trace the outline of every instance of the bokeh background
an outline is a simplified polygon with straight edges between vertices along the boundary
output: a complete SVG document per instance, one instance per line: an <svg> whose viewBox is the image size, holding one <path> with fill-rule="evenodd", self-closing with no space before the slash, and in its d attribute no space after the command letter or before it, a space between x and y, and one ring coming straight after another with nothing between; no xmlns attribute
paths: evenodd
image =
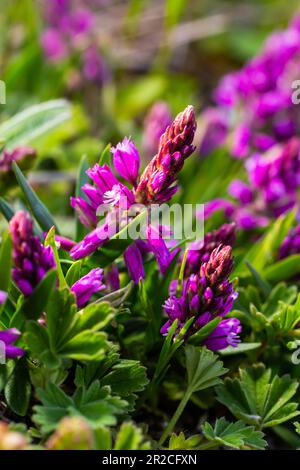
<svg viewBox="0 0 300 470"><path fill-rule="evenodd" d="M38 154L29 178L48 207L60 217L68 233L72 233L72 211L69 205L69 195L73 194L76 170L83 153L93 162L109 141L114 144L127 135L133 137L146 164L151 155L145 144L144 127L150 108L156 101L163 101L173 116L188 104L194 105L201 122L201 111L212 102L212 92L221 77L227 72L238 69L261 48L264 40L273 30L285 28L298 7L297 0L256 0L250 1L230 0L1 0L0 21L0 78L6 82L7 104L0 107L0 120L3 121L30 105L57 98L66 98L72 105L72 118L49 134L33 142ZM206 199L202 194L207 182L198 180L193 183L188 168L185 172L185 201L194 203ZM223 160L223 166L237 164ZM208 196L218 196L213 189ZM213 181L207 172L207 180ZM69 16L64 18L66 8ZM8 197L13 200L13 191Z"/></svg>

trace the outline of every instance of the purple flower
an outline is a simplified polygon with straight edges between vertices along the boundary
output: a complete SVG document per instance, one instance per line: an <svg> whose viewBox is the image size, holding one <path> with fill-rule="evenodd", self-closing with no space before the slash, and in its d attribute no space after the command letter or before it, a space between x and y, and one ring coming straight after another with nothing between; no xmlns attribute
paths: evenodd
<svg viewBox="0 0 300 470"><path fill-rule="evenodd" d="M7 298L7 293L1 290L0 291L0 305L4 304Z"/></svg>
<svg viewBox="0 0 300 470"><path fill-rule="evenodd" d="M53 28L49 28L44 31L41 39L41 43L45 54L50 61L57 62L65 58L67 54L67 48L62 35L59 31Z"/></svg>
<svg viewBox="0 0 300 470"><path fill-rule="evenodd" d="M90 299L94 293L99 292L107 287L103 283L103 270L100 268L94 268L86 275L81 278L72 285L71 290L76 296L77 304L79 308L84 306Z"/></svg>
<svg viewBox="0 0 300 470"><path fill-rule="evenodd" d="M285 142L297 134L299 127L299 111L294 105L291 98L291 85L298 77L300 62L300 41L299 12L287 29L271 34L266 41L261 51L240 70L229 74L222 79L214 94L218 112L223 113L227 118L228 131L232 154L239 158L249 157L254 150L265 151L279 143Z"/></svg>
<svg viewBox="0 0 300 470"><path fill-rule="evenodd" d="M108 192L112 190L114 186L118 186L119 182L112 172L108 165L100 166L99 164L95 164L92 168L88 169L86 173L92 180L94 182L94 186L86 184L81 188L86 197L86 199L80 196L70 198L71 206L75 209L79 216L80 221L87 227L92 228L96 227L98 219L97 216L97 210L104 202L104 195Z"/></svg>
<svg viewBox="0 0 300 470"><path fill-rule="evenodd" d="M13 217L10 222L9 227L13 245L13 256L14 266L12 272L13 279L18 287L25 296L29 296L37 286L42 279L49 270L55 267L55 263L51 246L44 247L38 238L33 235L33 223L27 212L19 211Z"/></svg>
<svg viewBox="0 0 300 470"><path fill-rule="evenodd" d="M137 243L132 243L124 252L124 260L130 277L137 285L140 280L145 278L142 255Z"/></svg>
<svg viewBox="0 0 300 470"><path fill-rule="evenodd" d="M119 174L133 186L136 187L137 180L139 173L140 159L139 155L138 150L134 144L129 138L125 137L116 147L112 147L111 151L113 155L113 162L114 166Z"/></svg>
<svg viewBox="0 0 300 470"><path fill-rule="evenodd" d="M166 103L162 101L157 101L151 108L149 112L145 118L144 124L143 145L147 155L151 156L157 152L161 135L165 132L166 128L171 124L172 118L169 107Z"/></svg>
<svg viewBox="0 0 300 470"><path fill-rule="evenodd" d="M75 260L89 255L95 251L131 221L142 210L140 203L148 205L152 202L163 202L169 199L177 190L175 183L178 173L187 157L193 150L192 142L195 130L195 118L192 106L179 115L161 138L159 152L152 160L143 174L138 184L138 170L140 163L138 151L132 142L126 138L112 150L114 166L121 176L128 180L133 186L137 185L136 189L131 189L119 182L107 165L101 166L97 164L86 172L93 181L94 186L88 184L83 186L82 190L87 199L81 197L71 198L71 204L77 211L80 219L86 226L95 227L97 223L97 212L104 216L102 223L71 249L70 254ZM149 226L146 231L146 240L138 240L126 250L124 257L131 278L136 282L145 277L142 265L142 257L144 253L152 252L157 260L162 274L164 274L171 261L176 254L176 249L170 253L168 244L164 240L164 227ZM151 182L151 186L154 190L153 197L148 193L146 174ZM169 244L173 243L172 239Z"/></svg>
<svg viewBox="0 0 300 470"><path fill-rule="evenodd" d="M11 329L1 330L0 333L0 350L2 350L1 346L4 344L4 351L3 351L6 357L10 359L14 359L18 357L22 357L25 353L23 349L13 345L13 343L19 339L21 335L21 333L15 328L9 328Z"/></svg>
<svg viewBox="0 0 300 470"><path fill-rule="evenodd" d="M13 162L16 162L22 166L26 166L29 161L36 157L36 152L34 148L28 147L18 147L11 151L4 150L0 158L0 175L11 170Z"/></svg>
<svg viewBox="0 0 300 470"><path fill-rule="evenodd" d="M71 249L70 254L73 259L77 260L87 256L95 252L99 248L114 235L116 234L116 227L115 223L111 223L107 220L104 224L98 227L88 234L83 240L78 243Z"/></svg>
<svg viewBox="0 0 300 470"><path fill-rule="evenodd" d="M250 204L252 201L254 196L253 191L250 187L250 186L243 182L239 180L233 180L230 184L228 188L228 191L231 196L237 199L238 199L241 204Z"/></svg>
<svg viewBox="0 0 300 470"><path fill-rule="evenodd" d="M217 210L223 210L226 216L240 227L247 230L268 225L269 221L285 213L297 205L298 198L297 194L300 184L300 140L295 137L283 144L273 147L264 154L256 154L247 160L246 167L248 174L248 184L238 180L234 180L229 186L228 190L229 194L237 200L235 202L217 199L209 202L205 208L205 218Z"/></svg>
<svg viewBox="0 0 300 470"><path fill-rule="evenodd" d="M194 152L195 148L192 144L196 128L196 122L193 106L188 106L182 113L178 114L173 122L161 136L157 155L153 158L144 171L141 177L135 193L136 202L148 205L152 203L162 203L168 201L174 195L177 190L176 182L178 174L182 168L185 160L188 157Z"/></svg>
<svg viewBox="0 0 300 470"><path fill-rule="evenodd" d="M298 226L291 229L286 237L283 241L280 247L279 252L279 259L283 259L289 256L300 253L300 225L298 225Z"/></svg>
<svg viewBox="0 0 300 470"><path fill-rule="evenodd" d="M105 278L105 283L108 289L113 292L119 289L120 289L120 282L118 266L117 267L116 263L112 263L108 269L107 270Z"/></svg>
<svg viewBox="0 0 300 470"><path fill-rule="evenodd" d="M215 329L202 343L209 349L214 351L217 350L221 350L226 348L229 346L236 347L240 341L238 334L243 330L239 320L235 318L230 318L221 321Z"/></svg>
<svg viewBox="0 0 300 470"><path fill-rule="evenodd" d="M46 28L41 37L41 43L45 54L48 60L54 62L59 62L70 56L79 57L79 60L82 72L81 77L100 85L110 78L110 74L107 66L98 47L97 40L97 26L96 16L93 10L95 6L93 1L52 0L46 5L45 12Z"/></svg>
<svg viewBox="0 0 300 470"><path fill-rule="evenodd" d="M102 55L96 46L92 45L87 49L83 52L82 56L83 68L83 74L86 79L97 84L102 84L108 81L110 77L110 73L107 66L106 62L104 60Z"/></svg>
<svg viewBox="0 0 300 470"><path fill-rule="evenodd" d="M194 322L187 334L190 335L196 332L211 320L217 317L223 317L231 310L234 300L237 295L229 278L233 265L232 250L230 246L220 245L212 251L209 258L206 262L202 262L197 273L189 275L184 281L181 297L179 298L173 293L164 304L164 309L169 318L167 322L161 329L161 334L166 335L174 320L178 319L178 325L177 332L182 327L189 318L195 317ZM223 341L218 343L223 349L224 342L228 339L227 344L234 344L234 335L228 336L234 330L229 328L230 324L223 324L224 331L222 331ZM220 328L215 332L215 338L220 337ZM215 343L211 342L206 345L216 346L217 339ZM241 331L236 328L236 333Z"/></svg>
<svg viewBox="0 0 300 470"><path fill-rule="evenodd" d="M62 23L66 32L68 31L70 35L73 39L80 35L86 35L91 29L94 23L94 17L92 13L89 9L85 8L78 8L77 10L71 11L69 15L64 17Z"/></svg>
<svg viewBox="0 0 300 470"><path fill-rule="evenodd" d="M227 120L223 114L216 108L207 108L201 115L202 126L201 133L201 139L199 151L201 156L206 156L213 152L217 148L223 145L227 136L228 130L228 125Z"/></svg>
<svg viewBox="0 0 300 470"><path fill-rule="evenodd" d="M232 202L222 198L218 198L212 200L205 203L204 212L204 218L206 219L212 214L218 211L224 211L225 216L229 218L232 216L235 210L235 206ZM203 217L202 210L201 212L196 214L199 218Z"/></svg>
<svg viewBox="0 0 300 470"><path fill-rule="evenodd" d="M249 153L249 148L251 136L251 132L249 127L248 126L244 124L240 124L234 131L232 137L232 155L237 158L242 158L246 157Z"/></svg>

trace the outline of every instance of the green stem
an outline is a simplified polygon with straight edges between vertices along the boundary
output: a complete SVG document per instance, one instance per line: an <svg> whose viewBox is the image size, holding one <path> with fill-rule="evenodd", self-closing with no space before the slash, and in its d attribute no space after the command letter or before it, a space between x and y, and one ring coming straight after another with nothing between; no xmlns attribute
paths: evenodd
<svg viewBox="0 0 300 470"><path fill-rule="evenodd" d="M162 446L166 439L172 432L177 422L184 410L191 396L189 389L187 389L173 416L167 426L158 444L160 446Z"/></svg>

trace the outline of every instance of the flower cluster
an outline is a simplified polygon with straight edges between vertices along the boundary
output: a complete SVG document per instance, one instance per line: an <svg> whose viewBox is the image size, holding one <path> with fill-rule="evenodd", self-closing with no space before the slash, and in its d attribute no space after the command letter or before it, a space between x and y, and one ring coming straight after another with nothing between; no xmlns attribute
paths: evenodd
<svg viewBox="0 0 300 470"><path fill-rule="evenodd" d="M155 203L162 203L168 201L174 195L178 188L176 181L179 173L183 166L185 159L191 155L195 149L193 142L196 128L196 124L193 106L188 106L183 112L179 114L172 123L160 137L158 152L145 169L135 192L135 198L137 202L147 205Z"/></svg>
<svg viewBox="0 0 300 470"><path fill-rule="evenodd" d="M85 238L71 249L70 254L75 259L80 259L93 253L122 228L123 216L128 220L130 209L137 208L141 205L148 207L153 203L164 202L168 201L177 190L176 180L185 160L194 150L192 143L196 127L194 111L192 106L188 106L183 112L179 114L161 137L158 152L146 168L139 180L139 173L140 159L138 151L133 142L128 137L112 149L114 167L121 177L132 185L132 190L118 180L108 165L101 166L97 164L86 172L95 185L87 184L81 188L87 199L81 197L71 198L71 204L77 212L82 223L90 228L95 228ZM146 230L145 241L138 240L125 251L124 258L131 277L135 282L144 277L142 262L142 253L152 251L158 262L163 273L174 255L170 254L162 235L163 229L149 225ZM100 226L96 227L99 211L107 212L103 222ZM137 215L134 211L133 216Z"/></svg>
<svg viewBox="0 0 300 470"><path fill-rule="evenodd" d="M53 0L47 4L45 12L46 28L43 33L41 39L41 43L46 56L51 62L59 62L77 52L80 56L84 79L101 84L109 78L109 72L97 45L95 32L97 27L96 20L96 15L93 8L95 2L78 0Z"/></svg>
<svg viewBox="0 0 300 470"><path fill-rule="evenodd" d="M229 278L233 265L232 250L230 246L226 245L220 245L213 250L206 262L202 262L197 273L191 275L184 281L181 296L179 297L173 294L168 298L164 305L164 309L169 318L161 330L162 335L166 335L174 320L178 319L178 330L184 325L189 318L194 317L194 321L192 326L188 332L188 335L196 332L214 318L219 317L223 318L231 309L234 301L237 295ZM218 326L204 342L211 349L223 349L229 345L236 346L239 341L238 334L241 330L240 322L236 319L226 319L219 322Z"/></svg>
<svg viewBox="0 0 300 470"><path fill-rule="evenodd" d="M198 272L200 268L201 264L208 261L210 256L214 249L221 245L225 245L232 246L235 240L236 234L236 225L233 223L229 224L223 224L220 228L206 234L203 240L199 241L193 242L190 247L187 254L185 266L185 276L189 276L190 274L194 274Z"/></svg>
<svg viewBox="0 0 300 470"><path fill-rule="evenodd" d="M18 211L11 220L9 226L13 244L13 257L14 265L12 273L13 279L20 290L25 296L29 296L49 270L55 267L55 263L51 246L44 247L37 236L33 234L33 223L26 211Z"/></svg>
<svg viewBox="0 0 300 470"><path fill-rule="evenodd" d="M299 129L299 114L298 107L294 105L291 98L293 81L299 78L300 54L300 31L299 14L297 14L286 30L273 33L267 40L261 52L251 60L239 71L226 75L221 81L214 94L215 100L218 106L219 121L215 122L218 129L220 125L220 120L225 122L228 129L228 142L231 148L231 154L237 158L249 157L253 150L264 152L278 143L284 142L296 135ZM224 143L224 132L212 131L211 126L207 130L210 136L210 147L216 147Z"/></svg>
<svg viewBox="0 0 300 470"><path fill-rule="evenodd" d="M300 140L295 137L283 144L276 146L263 154L256 154L247 160L246 167L248 174L248 184L239 180L232 181L228 189L229 194L237 201L235 202L223 199L213 200L206 204L205 215L208 216L213 212L220 209L224 211L226 216L242 228L247 230L259 227L267 226L270 220L277 217L291 209L297 205L297 192L300 185Z"/></svg>

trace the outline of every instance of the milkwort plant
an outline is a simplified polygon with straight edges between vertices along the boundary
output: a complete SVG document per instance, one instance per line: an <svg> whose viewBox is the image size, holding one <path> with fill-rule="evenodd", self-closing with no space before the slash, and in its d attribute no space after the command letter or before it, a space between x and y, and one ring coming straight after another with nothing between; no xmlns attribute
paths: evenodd
<svg viewBox="0 0 300 470"><path fill-rule="evenodd" d="M236 223L225 224L205 233L203 240L171 240L166 239L171 228L146 224L145 239L125 238L119 235L124 229L122 217L136 203L149 209L152 203L162 204L171 200L179 188L178 180L185 161L194 151L193 143L196 124L193 107L189 106L166 128L160 138L157 152L139 177L140 159L139 152L132 139L126 138L115 146L104 150L99 162L90 167L83 161L78 173L79 192L70 201L78 217L78 229L73 241L60 233L59 226L28 182L18 164L18 159L13 159L8 170L14 174L25 204L23 210L16 210L2 197L0 207L9 224L2 237L0 256L0 338L4 360L0 370L1 378L2 420L0 428L0 449L44 448L49 449L219 449L264 449L276 434L277 426L298 416L297 381L285 374L293 371L291 361L277 361L295 347L300 325L298 289L299 253L293 212L280 217L246 253L236 250L242 228ZM113 214L118 214L113 229L100 236L110 224ZM127 225L133 224L142 214L134 214L125 220ZM208 421L201 419L204 408Z"/></svg>
<svg viewBox="0 0 300 470"><path fill-rule="evenodd" d="M0 256L0 449L109 450L169 449L174 450L299 448L299 372L300 300L299 294L300 252L298 209L299 165L299 140L294 134L278 139L278 126L270 131L279 141L253 155L245 154L245 165L228 165L228 155L214 153L214 137L222 139L227 135L229 123L218 119L220 110L207 110L200 119L212 119L209 135L202 141L200 152L207 157L200 159L195 151L196 123L194 108L189 105L173 119L161 102L154 107L145 123L144 136L145 158L133 139L128 137L105 148L98 161L83 158L79 167L75 192L69 201L77 226L68 231L57 214L52 215L39 196L39 186L25 176L27 158L37 157L35 150L23 144L27 133L42 135L46 127L64 121L67 104L59 102L28 110L0 126L1 153L0 158L1 195L0 210L7 222L1 237ZM202 239L177 239L171 235L176 229L144 218L154 206L190 201L190 195L205 205L205 233ZM262 60L246 72L271 71L278 58L277 47L267 47ZM84 28L68 11L68 1L53 2L63 9L56 28ZM289 29L292 41L283 42L280 49L287 47L284 65L294 56L294 40L298 27L295 21ZM129 237L130 229L145 221L140 238ZM291 108L284 106L285 112L269 116L274 127L278 117L289 116ZM217 217L218 209L224 209L227 220ZM253 130L250 148L258 143ZM238 147L242 140L235 136L234 144ZM15 132L16 121L20 138Z"/></svg>

